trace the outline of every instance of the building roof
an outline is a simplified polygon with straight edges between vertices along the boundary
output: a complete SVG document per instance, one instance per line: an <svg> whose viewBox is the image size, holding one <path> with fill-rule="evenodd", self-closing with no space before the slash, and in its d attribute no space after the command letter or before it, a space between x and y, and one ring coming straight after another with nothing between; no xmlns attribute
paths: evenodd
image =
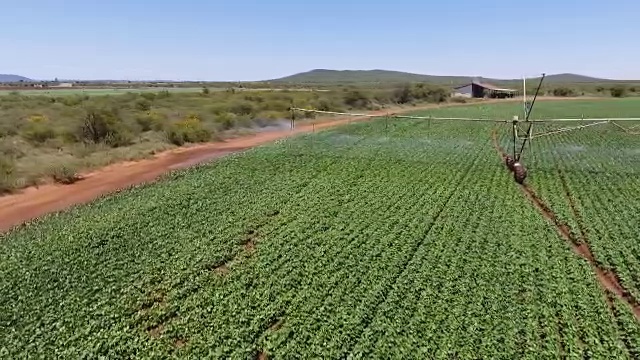
<svg viewBox="0 0 640 360"><path fill-rule="evenodd" d="M495 91L508 92L517 92L517 90L505 88L500 88L494 85L489 84L476 81L471 81L473 82L460 86L453 88L455 89L459 89L474 84L483 88Z"/></svg>

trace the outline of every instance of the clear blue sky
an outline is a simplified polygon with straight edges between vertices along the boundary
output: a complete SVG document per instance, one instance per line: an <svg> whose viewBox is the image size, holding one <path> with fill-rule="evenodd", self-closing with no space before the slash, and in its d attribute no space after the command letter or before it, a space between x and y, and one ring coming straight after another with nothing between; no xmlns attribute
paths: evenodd
<svg viewBox="0 0 640 360"><path fill-rule="evenodd" d="M104 0L5 0L0 11L0 73L12 73L38 79L62 78L93 79L258 80L279 77L316 68L345 69L386 69L440 75L463 75L507 78L548 73L571 72L603 77L640 79L640 22L640 1L636 0L446 0L370 0L297 0L250 1L246 0Z"/></svg>

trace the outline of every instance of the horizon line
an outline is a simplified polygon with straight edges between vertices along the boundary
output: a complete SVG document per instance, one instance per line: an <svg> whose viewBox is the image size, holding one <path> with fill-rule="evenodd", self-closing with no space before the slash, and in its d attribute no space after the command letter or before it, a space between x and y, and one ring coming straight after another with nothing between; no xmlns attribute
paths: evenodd
<svg viewBox="0 0 640 360"><path fill-rule="evenodd" d="M36 79L22 75L5 73L0 76L15 76L22 77L32 82L52 82L56 80L59 82L69 82L71 81L84 82L170 82L174 83L179 82L208 82L231 83L243 83L262 82L279 81L286 78L298 75L310 73L316 71L343 72L372 72L376 71L391 72L410 75L440 78L467 78L471 79L476 78L486 79L500 81L518 81L524 78L529 79L535 79L540 78L542 74L532 77L528 77L524 76L517 78L486 77L481 75L446 75L424 74L420 73L396 70L388 70L376 68L372 69L338 69L317 68L280 77L258 80L217 80L195 79L143 79L121 78L64 78L62 79L55 77L48 79ZM633 79L627 78L623 79L603 78L576 73L566 72L558 72L560 73L547 74L546 77L564 75L568 75L591 78L597 81L640 81L640 79ZM10 82L20 82L20 80Z"/></svg>

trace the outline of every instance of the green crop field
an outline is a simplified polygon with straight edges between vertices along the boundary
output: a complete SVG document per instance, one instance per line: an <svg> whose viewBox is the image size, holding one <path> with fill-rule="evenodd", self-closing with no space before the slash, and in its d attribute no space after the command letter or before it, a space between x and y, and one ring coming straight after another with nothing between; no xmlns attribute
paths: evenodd
<svg viewBox="0 0 640 360"><path fill-rule="evenodd" d="M141 186L62 213L51 215L0 236L0 355L4 358L42 357L47 358L168 358L429 358L486 359L545 358L640 358L640 324L625 299L640 298L640 137L607 125L541 138L523 158L530 172L527 182L569 228L576 239L589 244L597 263L617 275L628 294L624 300L603 290L590 263L573 252L570 245L521 191L493 146L494 124L380 118L288 139L170 175L156 184ZM533 117L638 116L638 99L594 100L537 102ZM522 113L522 104L507 103L436 109L421 115L507 117ZM509 125L497 125L499 145L509 149ZM544 125L539 131L562 126Z"/></svg>

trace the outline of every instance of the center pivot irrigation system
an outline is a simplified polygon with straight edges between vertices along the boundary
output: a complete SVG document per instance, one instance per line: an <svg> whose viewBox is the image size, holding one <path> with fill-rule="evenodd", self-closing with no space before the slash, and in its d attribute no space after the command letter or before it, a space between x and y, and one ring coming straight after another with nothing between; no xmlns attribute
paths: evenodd
<svg viewBox="0 0 640 360"><path fill-rule="evenodd" d="M638 125L626 128L618 122L633 121L640 121L640 117L636 118L583 118L566 118L544 119L535 120L530 118L532 110L539 93L545 75L543 72L531 102L527 100L526 89L526 79L523 77L523 107L524 117L521 121L516 115L511 120L501 119L471 118L394 115L387 115L388 118L401 119L435 120L481 122L486 122L510 124L512 128L512 154L504 154L505 164L514 175L514 180L522 185L527 176L527 170L521 162L522 155L528 143L530 153L533 139L544 136L552 135L570 131L583 129L592 126L607 124L612 124L629 134L640 135L640 131L633 131ZM355 113L324 111L320 110L299 108L293 106L290 108L291 114L291 127L295 126L296 111L359 117L369 117L374 118L384 117L384 115L376 115ZM572 122L581 124L542 132L533 133L533 124L558 123L570 123Z"/></svg>

